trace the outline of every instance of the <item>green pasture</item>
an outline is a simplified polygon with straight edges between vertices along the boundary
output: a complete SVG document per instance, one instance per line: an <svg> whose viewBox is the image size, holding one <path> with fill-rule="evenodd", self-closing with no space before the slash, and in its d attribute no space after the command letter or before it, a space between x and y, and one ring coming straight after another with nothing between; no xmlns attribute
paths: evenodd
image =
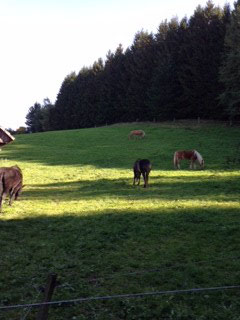
<svg viewBox="0 0 240 320"><path fill-rule="evenodd" d="M79 298L197 288L240 285L240 131L240 127L228 127L218 124L183 123L154 123L115 125L98 128L18 135L13 143L4 147L0 153L0 166L18 165L23 172L25 186L21 198L10 207L4 202L0 222L0 289L0 306L41 302L44 296L38 288L45 287L47 276L51 273L57 273L59 282L54 292L53 301ZM49 320L72 320L95 319L99 320L146 319L233 319L240 319L240 289L145 297L136 299L116 299L105 301L86 302L65 307L50 307ZM182 162L180 170L173 170L173 152L180 149L197 149L203 157L206 165L205 170L189 170L187 162ZM142 180L140 186L133 186L132 165L137 158L149 158L153 166L150 176L148 188L144 189ZM0 312L0 320L35 320L37 309L26 308ZM128 140L128 132L134 129L142 129L147 133L144 140Z"/></svg>

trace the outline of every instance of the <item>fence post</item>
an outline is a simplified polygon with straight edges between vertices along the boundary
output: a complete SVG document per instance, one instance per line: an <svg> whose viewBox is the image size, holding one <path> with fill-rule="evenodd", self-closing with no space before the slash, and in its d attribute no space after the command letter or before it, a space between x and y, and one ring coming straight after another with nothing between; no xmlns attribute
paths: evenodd
<svg viewBox="0 0 240 320"><path fill-rule="evenodd" d="M45 294L43 302L50 302L53 294L53 292L57 282L56 279L57 279L57 275L55 274L51 274L48 276L47 285L44 291ZM40 308L37 315L36 320L47 320L48 316L48 313L49 305L44 305L40 307Z"/></svg>

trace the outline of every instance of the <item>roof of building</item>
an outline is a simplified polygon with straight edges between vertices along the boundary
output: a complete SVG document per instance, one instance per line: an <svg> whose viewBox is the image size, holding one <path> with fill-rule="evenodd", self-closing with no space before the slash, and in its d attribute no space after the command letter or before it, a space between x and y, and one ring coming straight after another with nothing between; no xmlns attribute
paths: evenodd
<svg viewBox="0 0 240 320"><path fill-rule="evenodd" d="M0 135L1 141L2 139L4 143L8 143L16 139L7 131L7 130L0 126Z"/></svg>

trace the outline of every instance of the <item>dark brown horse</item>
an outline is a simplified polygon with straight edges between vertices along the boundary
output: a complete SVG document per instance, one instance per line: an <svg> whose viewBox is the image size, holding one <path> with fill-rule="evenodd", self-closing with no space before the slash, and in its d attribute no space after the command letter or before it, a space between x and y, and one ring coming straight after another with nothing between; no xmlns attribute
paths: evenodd
<svg viewBox="0 0 240 320"><path fill-rule="evenodd" d="M11 205L13 200L17 200L17 199L21 192L23 187L22 182L23 184L23 178L21 169L17 166L14 166L10 167L1 167L0 170L0 211L1 213L2 201L8 194L9 196L9 205Z"/></svg>
<svg viewBox="0 0 240 320"><path fill-rule="evenodd" d="M151 162L147 159L143 159L139 160L136 160L133 167L134 177L133 184L134 186L137 182L138 186L140 183L141 174L142 174L144 181L144 188L146 188L148 184L149 173L150 173L152 167Z"/></svg>

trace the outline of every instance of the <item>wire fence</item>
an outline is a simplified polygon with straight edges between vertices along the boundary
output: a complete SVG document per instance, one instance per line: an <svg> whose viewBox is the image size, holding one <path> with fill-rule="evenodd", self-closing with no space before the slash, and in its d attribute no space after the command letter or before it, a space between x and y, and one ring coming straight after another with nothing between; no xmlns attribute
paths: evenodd
<svg viewBox="0 0 240 320"><path fill-rule="evenodd" d="M231 286L208 287L206 288L196 288L186 289L174 290L162 291L148 292L138 293L124 294L105 296L92 297L80 298L73 299L47 302L27 304L20 304L16 305L4 306L0 307L0 310L9 310L23 308L33 308L47 305L52 306L62 307L67 305L71 305L86 302L104 300L120 299L141 298L148 296L172 295L178 294L199 293L209 291L218 291L234 289L240 289L240 285L233 285Z"/></svg>
<svg viewBox="0 0 240 320"><path fill-rule="evenodd" d="M80 304L86 302L101 301L105 300L122 299L131 299L142 298L152 296L174 295L185 294L193 294L197 293L218 291L233 290L240 289L240 284L236 284L232 285L225 285L210 287L202 287L186 289L165 290L148 292L118 294L99 296L82 297L73 299L68 299L55 301L39 302L33 303L19 304L0 306L0 311L8 311L16 309L23 309L25 310L22 315L21 320L25 320L33 308L39 308L43 306L48 306L63 307L69 305L73 305ZM207 266L207 267L211 264L223 262L228 262L232 266L234 261L238 262L240 260L240 256L229 256L227 257L219 258L215 259L198 261L191 261L186 263L182 263L171 265L164 265L157 268L151 269L146 269L121 273L116 273L113 275L104 277L96 277L88 280L88 282L95 281L111 280L117 277L124 277L136 275L139 276L150 273L156 273L163 272L167 270L185 268L193 266ZM41 293L38 289L38 294L34 300L38 300L37 299ZM87 278L82 278L83 280Z"/></svg>

